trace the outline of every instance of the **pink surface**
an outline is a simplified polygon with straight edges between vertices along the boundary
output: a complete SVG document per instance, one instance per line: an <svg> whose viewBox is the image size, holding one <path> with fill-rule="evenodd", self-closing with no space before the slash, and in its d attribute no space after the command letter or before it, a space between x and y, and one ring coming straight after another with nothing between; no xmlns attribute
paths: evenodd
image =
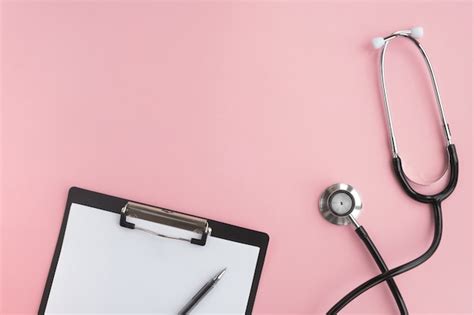
<svg viewBox="0 0 474 315"><path fill-rule="evenodd" d="M213 218L270 233L271 241L254 311L258 314L293 313L322 313L353 287L377 273L377 268L352 230L326 223L316 209L319 195L326 186L341 181L354 185L364 197L364 211L360 219L372 236L390 266L400 265L425 250L432 238L431 210L405 196L392 175L386 129L378 87L377 52L370 48L370 38L415 25L425 26L423 43L432 59L460 158L461 172L458 188L444 206L445 230L443 242L435 256L423 266L396 279L412 313L472 313L472 208L472 4L419 2L391 4L373 3L251 3L73 2L5 2L2 7L1 208L1 281L2 313L36 313L60 227L68 188L73 185ZM391 47L387 69L400 149L414 176L430 179L442 172L444 161L434 100L418 54L412 46L399 42ZM380 285L361 296L345 310L349 313L397 312L386 285Z"/></svg>

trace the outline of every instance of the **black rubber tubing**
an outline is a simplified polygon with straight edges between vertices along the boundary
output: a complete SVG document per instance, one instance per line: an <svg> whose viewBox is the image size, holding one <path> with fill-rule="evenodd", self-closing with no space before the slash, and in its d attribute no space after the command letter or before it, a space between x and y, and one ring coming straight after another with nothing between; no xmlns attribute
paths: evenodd
<svg viewBox="0 0 474 315"><path fill-rule="evenodd" d="M372 256L381 272L386 272L389 270L381 255L373 242L367 232L363 226L359 226L355 231L366 246L368 250ZM400 314L406 315L408 314L408 310L404 300L398 287L394 279L389 277L386 281L399 309Z"/></svg>
<svg viewBox="0 0 474 315"><path fill-rule="evenodd" d="M426 261L434 254L440 243L442 236L442 229L443 225L442 220L441 206L440 202L433 202L434 226L434 236L430 246L421 256L395 268L376 276L360 285L354 289L345 296L330 309L326 314L336 314L349 303L361 294L374 286L391 278L395 277L420 265Z"/></svg>
<svg viewBox="0 0 474 315"><path fill-rule="evenodd" d="M403 170L402 163L399 156L394 157L392 161L395 174L404 191L412 198L419 202L431 204L433 208L434 220L434 235L433 240L429 248L419 257L411 261L382 274L372 278L351 291L330 309L326 314L336 314L350 302L358 296L372 287L392 277L399 275L420 265L430 258L434 253L441 242L442 232L442 215L441 202L449 197L452 193L457 185L459 173L459 162L455 145L451 143L447 148L449 158L450 170L450 175L449 182L445 188L439 193L432 195L425 195L417 192L412 188L406 175Z"/></svg>

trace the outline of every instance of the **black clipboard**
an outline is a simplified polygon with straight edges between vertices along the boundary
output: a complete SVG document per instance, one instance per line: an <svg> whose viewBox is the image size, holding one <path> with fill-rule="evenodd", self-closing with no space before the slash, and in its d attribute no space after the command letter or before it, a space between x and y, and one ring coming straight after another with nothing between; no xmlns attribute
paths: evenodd
<svg viewBox="0 0 474 315"><path fill-rule="evenodd" d="M121 221L126 220L123 214L125 207L128 203L136 203L126 199L112 196L80 188L76 187L72 187L69 191L63 219L57 243L39 308L38 314L44 314L45 312L54 277L61 251L69 215L70 208L73 203L87 206L119 214L122 214ZM251 314L253 307L268 245L269 239L268 234L208 219L192 216L195 218L206 220L209 226L212 230L212 236L215 237L258 247L259 252L245 314ZM173 210L160 207L155 207L168 212L190 216ZM149 207L153 206L141 203L137 203ZM197 245L206 246L202 243Z"/></svg>

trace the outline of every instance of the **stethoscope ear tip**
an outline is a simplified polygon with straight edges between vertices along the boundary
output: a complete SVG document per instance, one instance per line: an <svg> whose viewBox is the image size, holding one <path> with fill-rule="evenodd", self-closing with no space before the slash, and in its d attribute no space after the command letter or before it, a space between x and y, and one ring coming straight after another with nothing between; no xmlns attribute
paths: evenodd
<svg viewBox="0 0 474 315"><path fill-rule="evenodd" d="M385 39L382 37L376 37L372 39L372 45L375 49L379 49L384 46L385 42Z"/></svg>
<svg viewBox="0 0 474 315"><path fill-rule="evenodd" d="M423 27L419 26L411 28L410 32L410 36L414 38L418 39L422 37L424 33Z"/></svg>

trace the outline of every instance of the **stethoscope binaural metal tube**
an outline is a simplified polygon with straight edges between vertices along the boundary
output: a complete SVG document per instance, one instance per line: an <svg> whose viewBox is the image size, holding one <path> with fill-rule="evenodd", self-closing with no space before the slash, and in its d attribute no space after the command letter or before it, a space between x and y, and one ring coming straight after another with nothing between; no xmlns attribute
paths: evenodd
<svg viewBox="0 0 474 315"><path fill-rule="evenodd" d="M423 33L422 29L418 27L413 29L410 31L399 31L383 38L382 50L380 54L380 74L381 86L388 126L393 157L398 156L398 149L395 136L390 106L388 98L385 75L385 54L391 40L399 37L407 39L415 45L421 54L428 69L439 112L447 143L447 145L452 144L450 128L446 118L444 107L440 96L439 89L433 69L432 65L428 57L426 52L416 37L421 37ZM381 38L377 38L373 41L375 48L380 48L375 44L381 42ZM411 34L416 32L417 36Z"/></svg>
<svg viewBox="0 0 474 315"><path fill-rule="evenodd" d="M385 37L377 37L372 42L375 48L381 48L380 59L380 79L384 105L386 114L392 153L392 161L395 174L405 192L411 197L419 202L428 203L432 203L435 201L441 201L447 198L452 192L457 184L458 172L458 159L455 146L452 142L452 136L441 99L439 89L433 69L432 65L425 50L417 39L423 36L423 29L420 27L415 27L410 30L404 30L395 32ZM435 97L438 107L440 118L443 126L448 157L448 165L444 173L440 178L449 170L450 174L449 182L443 190L436 194L428 195L419 193L412 187L410 183L417 183L408 177L403 169L401 158L398 150L391 112L390 105L388 98L387 87L385 75L385 54L391 40L396 38L403 38L407 39L415 45L422 56L428 69L430 76Z"/></svg>

